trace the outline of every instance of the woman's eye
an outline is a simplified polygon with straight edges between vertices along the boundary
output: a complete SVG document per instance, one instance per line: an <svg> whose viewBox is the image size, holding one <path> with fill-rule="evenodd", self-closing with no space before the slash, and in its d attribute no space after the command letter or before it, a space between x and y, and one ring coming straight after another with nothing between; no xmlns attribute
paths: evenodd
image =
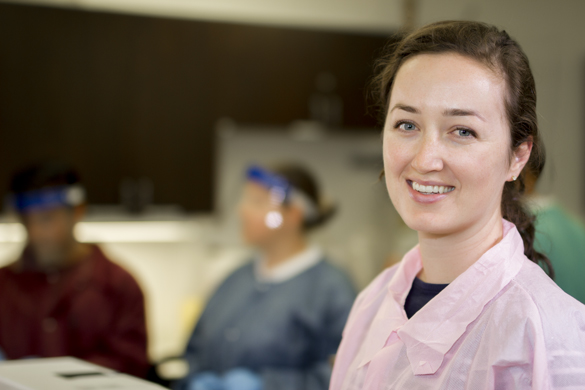
<svg viewBox="0 0 585 390"><path fill-rule="evenodd" d="M474 132L470 130L466 129L457 129L456 132L458 136L463 137L471 137L475 136Z"/></svg>
<svg viewBox="0 0 585 390"><path fill-rule="evenodd" d="M403 122L398 125L398 127L402 130L407 131L411 131L416 130L416 126L412 123L407 122Z"/></svg>

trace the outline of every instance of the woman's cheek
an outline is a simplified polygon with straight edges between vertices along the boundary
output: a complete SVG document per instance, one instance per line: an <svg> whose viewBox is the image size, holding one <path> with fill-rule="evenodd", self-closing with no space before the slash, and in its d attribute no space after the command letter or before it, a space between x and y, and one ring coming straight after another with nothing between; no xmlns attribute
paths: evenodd
<svg viewBox="0 0 585 390"><path fill-rule="evenodd" d="M405 170L408 164L408 150L405 146L396 141L392 142L385 143L384 154L384 166L387 173L394 177L399 177Z"/></svg>

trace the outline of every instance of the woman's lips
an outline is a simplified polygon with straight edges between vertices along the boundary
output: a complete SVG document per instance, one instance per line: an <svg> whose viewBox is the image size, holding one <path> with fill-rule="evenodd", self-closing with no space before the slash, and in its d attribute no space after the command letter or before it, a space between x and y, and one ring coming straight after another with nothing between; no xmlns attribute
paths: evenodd
<svg viewBox="0 0 585 390"><path fill-rule="evenodd" d="M439 201L445 198L450 193L454 191L456 187L437 183L419 183L415 181L411 180L406 180L411 198L420 203L434 203Z"/></svg>

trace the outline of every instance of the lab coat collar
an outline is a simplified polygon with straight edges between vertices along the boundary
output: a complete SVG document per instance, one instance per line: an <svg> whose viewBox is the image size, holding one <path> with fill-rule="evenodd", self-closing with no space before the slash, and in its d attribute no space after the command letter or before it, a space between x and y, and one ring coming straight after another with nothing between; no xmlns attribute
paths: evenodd
<svg viewBox="0 0 585 390"><path fill-rule="evenodd" d="M513 224L503 219L503 239L488 251L468 269L408 320L404 311L404 303L414 279L422 267L420 252L417 246L406 254L389 283L387 291L391 299L385 299L373 322L370 330L373 341L365 352L361 365L368 363L384 346L399 339L405 344L407 355L414 375L434 374L442 364L445 355L463 334L469 324L477 318L485 307L518 273L525 258L522 238Z"/></svg>

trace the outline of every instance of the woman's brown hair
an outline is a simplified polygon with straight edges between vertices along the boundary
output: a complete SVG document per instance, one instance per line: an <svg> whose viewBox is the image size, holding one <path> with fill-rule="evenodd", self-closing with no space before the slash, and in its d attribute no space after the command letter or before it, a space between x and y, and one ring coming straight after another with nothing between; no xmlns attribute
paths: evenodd
<svg viewBox="0 0 585 390"><path fill-rule="evenodd" d="M506 32L488 24L466 21L444 21L427 25L395 41L388 48L388 53L377 62L377 73L372 83L374 95L384 118L387 111L394 80L402 64L408 59L420 54L456 53L473 59L485 65L505 80L507 87L505 106L511 137L510 159L515 149L525 142L532 142L532 149L529 161L517 180L505 183L501 204L501 210L504 218L515 224L523 239L525 255L534 262L542 266L550 276L554 278L554 272L548 257L534 249L535 230L534 225L535 217L526 208L522 200L525 188L526 171L529 170L534 177L538 178L544 166L545 160L545 153L539 133L536 112L536 92L534 80L527 57L518 44Z"/></svg>

